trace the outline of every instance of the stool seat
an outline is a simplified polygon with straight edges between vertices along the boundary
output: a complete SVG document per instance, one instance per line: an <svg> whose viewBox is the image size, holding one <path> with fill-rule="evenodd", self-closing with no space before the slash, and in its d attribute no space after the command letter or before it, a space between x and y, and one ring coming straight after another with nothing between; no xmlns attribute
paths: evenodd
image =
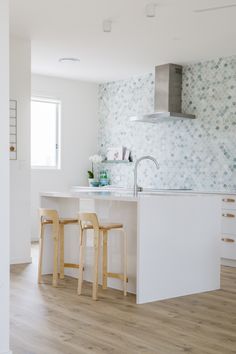
<svg viewBox="0 0 236 354"><path fill-rule="evenodd" d="M123 228L123 224L117 223L100 223L99 226L99 230L102 231L108 231L114 229L119 229ZM84 226L83 224L83 229L85 230L89 229L93 229L93 225L89 224L85 224Z"/></svg>
<svg viewBox="0 0 236 354"><path fill-rule="evenodd" d="M78 223L78 219L70 218L59 218L59 224L67 225L68 224L73 224ZM42 224L46 225L49 224L53 224L53 220L49 219L44 219L42 222Z"/></svg>

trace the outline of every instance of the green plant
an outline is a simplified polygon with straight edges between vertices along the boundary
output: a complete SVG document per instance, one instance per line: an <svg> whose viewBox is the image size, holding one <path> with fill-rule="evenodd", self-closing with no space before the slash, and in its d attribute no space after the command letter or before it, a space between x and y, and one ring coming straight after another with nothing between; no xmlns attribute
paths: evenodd
<svg viewBox="0 0 236 354"><path fill-rule="evenodd" d="M93 179L94 178L94 174L93 171L89 171L91 170L87 171L88 173L88 177L89 179Z"/></svg>
<svg viewBox="0 0 236 354"><path fill-rule="evenodd" d="M93 179L94 177L94 164L101 163L103 159L101 155L93 155L89 157L90 162L91 160L92 166L91 170L87 171L88 173L88 177L89 179Z"/></svg>

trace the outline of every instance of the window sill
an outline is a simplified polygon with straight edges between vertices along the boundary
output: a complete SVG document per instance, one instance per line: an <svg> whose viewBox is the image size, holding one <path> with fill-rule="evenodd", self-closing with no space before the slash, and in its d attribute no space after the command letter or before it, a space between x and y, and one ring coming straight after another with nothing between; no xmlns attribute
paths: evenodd
<svg viewBox="0 0 236 354"><path fill-rule="evenodd" d="M60 171L61 169L61 167L54 167L38 166L31 166L32 171L33 170L37 170L52 171Z"/></svg>

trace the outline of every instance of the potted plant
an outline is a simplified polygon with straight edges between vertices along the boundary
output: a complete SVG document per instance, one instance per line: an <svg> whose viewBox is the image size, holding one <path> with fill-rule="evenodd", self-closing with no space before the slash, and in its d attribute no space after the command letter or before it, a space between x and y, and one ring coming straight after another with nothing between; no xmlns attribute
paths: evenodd
<svg viewBox="0 0 236 354"><path fill-rule="evenodd" d="M96 164L100 163L104 160L103 159L101 155L93 155L89 157L89 159L91 162L92 166L91 170L86 171L88 172L88 178L89 186L93 186L93 183L97 181L95 181L95 177L94 164Z"/></svg>

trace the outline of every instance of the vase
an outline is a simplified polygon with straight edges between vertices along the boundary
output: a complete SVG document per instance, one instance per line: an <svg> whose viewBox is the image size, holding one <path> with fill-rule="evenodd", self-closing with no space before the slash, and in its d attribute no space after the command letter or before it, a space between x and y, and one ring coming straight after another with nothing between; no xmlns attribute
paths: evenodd
<svg viewBox="0 0 236 354"><path fill-rule="evenodd" d="M93 187L92 182L96 181L95 180L94 178L88 178L88 183L89 187Z"/></svg>

